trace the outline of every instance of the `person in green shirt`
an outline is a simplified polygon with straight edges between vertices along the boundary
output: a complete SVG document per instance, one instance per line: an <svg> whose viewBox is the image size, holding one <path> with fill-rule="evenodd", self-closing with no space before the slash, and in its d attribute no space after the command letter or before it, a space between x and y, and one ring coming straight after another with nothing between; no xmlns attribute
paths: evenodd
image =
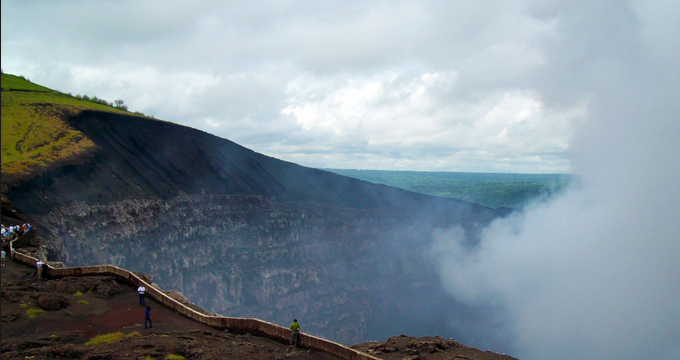
<svg viewBox="0 0 680 360"><path fill-rule="evenodd" d="M298 346L300 325L295 318L293 322L290 327L291 332L290 345L291 346L297 347Z"/></svg>

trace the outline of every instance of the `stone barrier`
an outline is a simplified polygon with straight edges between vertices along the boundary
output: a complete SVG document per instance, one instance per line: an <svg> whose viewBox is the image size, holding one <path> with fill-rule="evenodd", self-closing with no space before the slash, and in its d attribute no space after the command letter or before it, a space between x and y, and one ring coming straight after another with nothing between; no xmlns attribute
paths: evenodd
<svg viewBox="0 0 680 360"><path fill-rule="evenodd" d="M142 285L146 288L146 296L188 318L213 327L239 333L248 333L269 338L282 343L288 343L290 336L290 330L285 327L254 318L240 318L206 315L192 309L153 287L130 271L111 265L105 265L63 268L55 268L46 264L47 269L41 276L52 279L75 276L112 275L122 280L135 288ZM381 360L378 358L329 340L306 334L300 332L299 341L299 346L325 352L346 360ZM14 251L14 261L20 264L37 269L37 259L31 256ZM35 237L35 229L21 237L10 242L10 254L16 245L25 246L30 239L24 237Z"/></svg>

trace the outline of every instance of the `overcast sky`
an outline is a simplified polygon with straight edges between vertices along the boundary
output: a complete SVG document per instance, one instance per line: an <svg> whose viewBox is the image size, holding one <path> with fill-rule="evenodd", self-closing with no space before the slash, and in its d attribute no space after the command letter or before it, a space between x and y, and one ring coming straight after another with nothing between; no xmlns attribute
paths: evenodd
<svg viewBox="0 0 680 360"><path fill-rule="evenodd" d="M616 42L603 49L601 43L618 36L618 29L602 29L575 45L560 28L564 11L575 6L572 2L495 0L471 1L287 1L265 2L221 1L2 1L2 67L5 72L26 76L33 81L64 92L93 95L109 100L123 99L130 109L166 120L198 128L266 154L312 167L493 172L556 173L572 172L569 150L576 129L586 120L591 93L570 91L573 72L590 71L582 66L609 51L626 51L627 43ZM597 11L581 19L588 26L598 26L597 18L618 15ZM632 4L630 17L638 16ZM661 12L649 16L669 16Z"/></svg>

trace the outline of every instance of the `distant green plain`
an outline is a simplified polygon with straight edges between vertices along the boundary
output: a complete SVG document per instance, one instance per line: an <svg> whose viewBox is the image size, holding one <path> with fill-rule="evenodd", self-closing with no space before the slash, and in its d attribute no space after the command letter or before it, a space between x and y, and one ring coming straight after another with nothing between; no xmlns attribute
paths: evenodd
<svg viewBox="0 0 680 360"><path fill-rule="evenodd" d="M542 197L548 197L560 192L573 180L573 176L561 174L527 174L493 173L437 172L360 170L334 169L323 169L342 175L379 184L392 186L419 193L442 197L453 198L475 203L494 208L502 207L513 208L520 208L532 200Z"/></svg>

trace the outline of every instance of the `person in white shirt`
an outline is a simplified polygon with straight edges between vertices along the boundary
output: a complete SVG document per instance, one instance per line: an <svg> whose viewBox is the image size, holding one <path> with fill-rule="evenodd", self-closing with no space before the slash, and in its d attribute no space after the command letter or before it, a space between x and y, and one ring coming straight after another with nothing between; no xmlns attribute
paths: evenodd
<svg viewBox="0 0 680 360"><path fill-rule="evenodd" d="M40 278L42 274L42 266L44 263L40 260L38 260L36 264L37 268L37 274L38 278Z"/></svg>
<svg viewBox="0 0 680 360"><path fill-rule="evenodd" d="M137 291L139 294L139 301L141 306L145 306L145 294L146 288L142 285L138 287Z"/></svg>

